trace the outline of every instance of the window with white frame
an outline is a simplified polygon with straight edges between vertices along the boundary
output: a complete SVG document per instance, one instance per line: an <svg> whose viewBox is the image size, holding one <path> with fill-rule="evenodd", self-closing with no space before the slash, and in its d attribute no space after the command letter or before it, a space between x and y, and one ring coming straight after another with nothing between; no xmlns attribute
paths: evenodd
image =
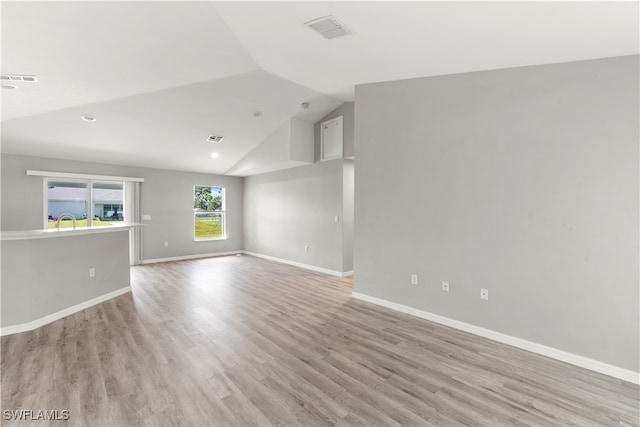
<svg viewBox="0 0 640 427"><path fill-rule="evenodd" d="M194 213L194 237L195 241L204 240L226 239L225 212L225 189L221 187L202 185L196 185L194 188L194 201L193 205Z"/></svg>
<svg viewBox="0 0 640 427"><path fill-rule="evenodd" d="M72 215L76 220L76 227L106 226L124 223L125 206L124 181L99 181L78 179L50 178L44 180L46 189L44 212L45 212L45 228L52 228L57 227L64 228L73 227Z"/></svg>

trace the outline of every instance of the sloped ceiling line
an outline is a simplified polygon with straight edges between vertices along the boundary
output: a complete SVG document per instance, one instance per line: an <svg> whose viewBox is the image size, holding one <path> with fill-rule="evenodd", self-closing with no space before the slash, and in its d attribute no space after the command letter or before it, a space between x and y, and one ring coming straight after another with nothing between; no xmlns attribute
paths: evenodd
<svg viewBox="0 0 640 427"><path fill-rule="evenodd" d="M225 173L293 118L313 124L353 96L356 84L501 68L639 54L638 2L295 2L183 2L173 1L51 2L2 2L2 73L25 73L38 75L38 82L2 92L2 152L220 174ZM350 35L329 41L308 29L303 23L325 15L334 15L354 32ZM212 131L225 135L224 143L213 146L204 141ZM94 123L80 121L83 113L97 117ZM299 108L302 102L310 102L309 110ZM214 149L220 155L216 160L209 157Z"/></svg>

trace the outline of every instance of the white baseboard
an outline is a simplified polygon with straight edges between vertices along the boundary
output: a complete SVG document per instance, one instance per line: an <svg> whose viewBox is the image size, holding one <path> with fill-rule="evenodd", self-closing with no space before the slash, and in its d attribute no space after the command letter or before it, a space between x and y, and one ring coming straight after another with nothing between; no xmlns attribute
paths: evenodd
<svg viewBox="0 0 640 427"><path fill-rule="evenodd" d="M640 373L629 370L568 352L543 345L480 327L414 308L356 292L352 292L352 297L358 299L411 315L473 334L535 353L568 363L626 381L636 384L640 384Z"/></svg>
<svg viewBox="0 0 640 427"><path fill-rule="evenodd" d="M353 271L340 272L311 265L288 260L258 253L241 250L239 251L235 251L200 254L152 259L141 260L139 264L148 264L166 262L187 260L194 259L244 254L294 266L301 268L326 274L338 277L345 277L353 275Z"/></svg>
<svg viewBox="0 0 640 427"><path fill-rule="evenodd" d="M279 258L261 254L247 251L243 251L244 254L277 262L286 264L305 269L326 274L338 277L344 277L342 272L335 271L320 267Z"/></svg>
<svg viewBox="0 0 640 427"><path fill-rule="evenodd" d="M23 332L30 331L60 319L111 299L126 293L131 292L131 286L127 286L117 290L67 308L30 322L0 328L0 336L10 335Z"/></svg>
<svg viewBox="0 0 640 427"><path fill-rule="evenodd" d="M150 259L141 260L139 264L148 264L165 262L186 260L204 258L241 254L245 252L240 250L241 251L233 251L212 253L200 254L181 256L162 258Z"/></svg>

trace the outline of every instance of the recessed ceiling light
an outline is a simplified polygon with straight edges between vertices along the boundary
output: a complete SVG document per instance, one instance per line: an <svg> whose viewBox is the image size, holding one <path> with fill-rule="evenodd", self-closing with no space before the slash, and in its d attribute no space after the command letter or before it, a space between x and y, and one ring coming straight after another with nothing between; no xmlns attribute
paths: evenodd
<svg viewBox="0 0 640 427"><path fill-rule="evenodd" d="M95 122L97 119L96 120L95 116L89 115L83 115L81 116L82 120L83 120L87 122Z"/></svg>
<svg viewBox="0 0 640 427"><path fill-rule="evenodd" d="M216 159L220 158L219 157L219 153L215 152L214 151L211 155L211 158Z"/></svg>
<svg viewBox="0 0 640 427"><path fill-rule="evenodd" d="M310 102L304 102L301 104L301 108L304 109L308 109L310 104L308 103Z"/></svg>
<svg viewBox="0 0 640 427"><path fill-rule="evenodd" d="M5 89L13 90L14 89L18 89L18 86L11 84L2 84L2 88Z"/></svg>

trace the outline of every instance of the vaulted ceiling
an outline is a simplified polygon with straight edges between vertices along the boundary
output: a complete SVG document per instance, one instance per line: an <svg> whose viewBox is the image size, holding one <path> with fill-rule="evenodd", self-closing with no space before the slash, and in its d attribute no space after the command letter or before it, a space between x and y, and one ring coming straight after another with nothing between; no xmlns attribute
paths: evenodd
<svg viewBox="0 0 640 427"><path fill-rule="evenodd" d="M2 89L2 152L224 174L293 117L313 124L345 101L352 101L356 84L483 70L626 55L639 54L638 2L216 2L210 1L2 2L2 74L37 75L38 83L16 83L17 89ZM304 26L305 21L333 14L354 33L329 41ZM206 137L211 133L226 136L221 144L206 143ZM93 124L80 120L82 115L95 115ZM220 158L209 157L216 150Z"/></svg>

